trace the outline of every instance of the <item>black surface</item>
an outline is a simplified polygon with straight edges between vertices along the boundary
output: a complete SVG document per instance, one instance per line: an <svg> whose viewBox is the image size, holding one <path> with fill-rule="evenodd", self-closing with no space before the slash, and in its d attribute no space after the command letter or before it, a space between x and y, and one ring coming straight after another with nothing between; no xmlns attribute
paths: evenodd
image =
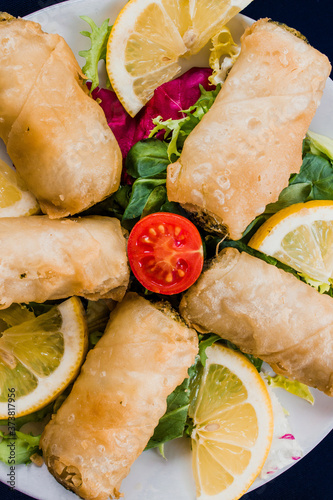
<svg viewBox="0 0 333 500"><path fill-rule="evenodd" d="M289 470L266 485L244 496L242 500L331 500L333 496L332 460L333 448L333 431L314 450ZM243 13L257 20L260 17L270 17L275 20L282 22L301 31L308 39L311 44L326 54L333 63L333 0L255 0ZM0 11L6 11L16 16L23 16L50 5L61 2L52 0L0 0ZM16 491L12 491L0 482L0 500L27 500L31 498ZM177 491L170 500L177 500ZM99 0L91 0L97 4ZM138 500L150 500L143 499L138 496ZM51 500L59 500L55 498Z"/></svg>

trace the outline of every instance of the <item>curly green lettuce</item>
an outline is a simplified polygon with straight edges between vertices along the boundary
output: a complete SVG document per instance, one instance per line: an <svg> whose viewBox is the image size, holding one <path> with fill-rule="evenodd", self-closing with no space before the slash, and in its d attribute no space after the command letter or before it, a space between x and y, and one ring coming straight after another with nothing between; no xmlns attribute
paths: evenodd
<svg viewBox="0 0 333 500"><path fill-rule="evenodd" d="M265 377L268 383L272 387L277 387L282 388L288 392L308 401L312 406L314 403L314 398L308 386L300 382L293 380L287 378L282 375L276 375L273 377L265 373Z"/></svg>
<svg viewBox="0 0 333 500"><path fill-rule="evenodd" d="M81 34L91 39L91 48L87 50L83 50L79 52L80 56L85 58L86 62L82 69L87 79L91 81L91 93L99 85L98 64L101 60L106 61L106 49L109 36L111 32L112 26L109 26L109 19L106 19L99 28L92 19L87 16L80 16L82 20L86 21L91 28L91 32L87 31L82 31ZM107 87L111 87L109 80L107 80Z"/></svg>

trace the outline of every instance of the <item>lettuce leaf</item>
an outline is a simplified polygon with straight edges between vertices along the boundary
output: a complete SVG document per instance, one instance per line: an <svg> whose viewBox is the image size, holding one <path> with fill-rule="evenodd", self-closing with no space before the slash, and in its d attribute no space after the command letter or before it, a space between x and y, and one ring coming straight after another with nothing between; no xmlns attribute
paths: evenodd
<svg viewBox="0 0 333 500"><path fill-rule="evenodd" d="M35 436L17 431L13 434L5 434L0 430L0 436L2 439L0 443L0 460L8 465L12 465L27 464L31 463L30 457L39 451L39 443L41 435Z"/></svg>
<svg viewBox="0 0 333 500"><path fill-rule="evenodd" d="M146 178L165 172L169 163L169 160L167 152L167 144L157 139L145 139L137 143L132 147L127 156L125 165L128 174L137 179L141 177Z"/></svg>
<svg viewBox="0 0 333 500"><path fill-rule="evenodd" d="M153 435L145 448L148 449L159 447L166 442L183 436L190 402L190 393L189 389L190 383L190 377L184 380L182 384L175 389L172 394L169 395L167 399L167 409L165 414L161 417ZM164 456L164 451L162 447L162 456Z"/></svg>
<svg viewBox="0 0 333 500"><path fill-rule="evenodd" d="M273 377L265 373L265 377L268 383L272 387L277 387L282 388L287 391L307 401L312 405L314 404L314 398L308 386L302 383L295 380L291 380L287 378L282 375L276 375Z"/></svg>
<svg viewBox="0 0 333 500"><path fill-rule="evenodd" d="M181 437L185 435L190 436L193 428L193 422L188 416L188 412L191 402L197 393L198 381L200 378L207 359L206 349L216 342L222 343L235 350L239 351L239 349L228 341L223 340L220 336L213 334L199 334L199 353L196 358L196 361L188 371L189 377L183 381L167 399L167 408L166 412L160 420L158 425L155 429L152 437L148 443L146 449L154 448L158 447L162 456L164 457L164 443L173 439ZM261 360L250 355L244 355L252 362L259 372L262 364Z"/></svg>
<svg viewBox="0 0 333 500"><path fill-rule="evenodd" d="M207 335L209 336L203 335L199 336L200 341L199 346L199 354L201 365L204 367L206 363L207 358L206 349L218 341L221 341L221 337L215 334L211 334L213 335Z"/></svg>
<svg viewBox="0 0 333 500"><path fill-rule="evenodd" d="M100 60L106 61L106 46L111 32L112 26L109 26L109 19L106 19L99 29L94 21L89 16L80 16L82 20L88 23L91 29L91 32L87 31L82 31L81 34L91 39L91 48L87 50L83 50L79 52L80 56L85 58L86 62L82 69L87 79L91 81L91 86L90 93L99 85L98 64ZM109 80L106 85L110 86Z"/></svg>
<svg viewBox="0 0 333 500"><path fill-rule="evenodd" d="M174 161L175 157L180 156L185 140L191 132L209 110L216 98L220 90L221 86L219 85L213 90L207 90L201 85L199 85L200 91L200 96L196 102L187 109L180 110L184 116L180 117L182 118L174 119L170 118L164 121L160 115L153 119L153 123L155 126L148 137L158 136L159 132L164 132L163 136L164 140L168 140L168 148L167 150L169 161Z"/></svg>
<svg viewBox="0 0 333 500"><path fill-rule="evenodd" d="M325 156L314 154L307 152L304 157L302 165L299 174L293 174L290 178L289 185L282 190L277 201L267 205L264 213L255 218L244 232L242 238L247 242L257 229L270 217L277 212L294 204L299 203L303 203L314 200L333 200L333 166L331 161Z"/></svg>
<svg viewBox="0 0 333 500"><path fill-rule="evenodd" d="M331 288L331 284L330 284L316 280L310 277L304 273L299 273L300 277L308 284L313 287L316 288L319 293L323 294L329 292Z"/></svg>
<svg viewBox="0 0 333 500"><path fill-rule="evenodd" d="M333 139L310 131L307 132L307 140L309 149L312 154L319 155L323 155L329 159L329 160L333 161Z"/></svg>
<svg viewBox="0 0 333 500"><path fill-rule="evenodd" d="M159 186L166 186L166 174L160 174L160 178L143 178L139 178L134 182L131 195L128 206L127 206L123 215L123 220L135 219L142 216L143 211L144 211L150 197L155 189ZM161 207L165 200L165 196L163 196L163 201L161 204Z"/></svg>

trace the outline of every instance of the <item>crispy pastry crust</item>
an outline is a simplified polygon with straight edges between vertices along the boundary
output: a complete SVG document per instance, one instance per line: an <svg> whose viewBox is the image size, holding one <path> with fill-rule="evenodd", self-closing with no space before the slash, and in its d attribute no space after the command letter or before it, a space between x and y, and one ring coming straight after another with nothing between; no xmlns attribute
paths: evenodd
<svg viewBox="0 0 333 500"><path fill-rule="evenodd" d="M235 249L229 248L222 251L209 269L203 273L197 282L184 296L180 305L180 312L190 325L203 332L213 332L237 345L243 352L255 355L269 363L276 372L317 388L333 397L333 299L327 295L321 295L312 287L298 280L292 275L244 252L240 253Z"/></svg>
<svg viewBox="0 0 333 500"><path fill-rule="evenodd" d="M135 293L129 293L111 314L105 333L94 349L90 351L70 395L46 427L41 439L41 446L46 464L57 480L86 500L105 500L110 496L118 499L121 482L127 475L132 464L144 449L160 419L166 411L166 398L187 376L187 370L193 363L198 350L198 342L196 332L163 312Z"/></svg>
<svg viewBox="0 0 333 500"><path fill-rule="evenodd" d="M107 123L102 109L89 95L79 66L71 50L60 35L43 33L39 24L2 13L0 24L0 65L1 69L0 88L0 136L5 142L9 156L30 190L37 198L43 211L53 218L58 218L78 213L107 197L119 188L122 163L121 152L114 136Z"/></svg>
<svg viewBox="0 0 333 500"><path fill-rule="evenodd" d="M262 19L246 30L242 38L242 48L240 56L231 70L213 106L185 141L182 153L178 161L168 167L167 188L169 200L180 202L201 213L213 214L215 221L220 221L221 233L228 227L231 238L239 239L249 223L264 210L267 204L276 200L279 194L288 183L290 174L298 172L302 163L302 141L319 104L327 77L330 73L331 67L328 58L291 32L276 24Z"/></svg>
<svg viewBox="0 0 333 500"><path fill-rule="evenodd" d="M126 241L119 220L106 217L88 217L77 219L51 220L46 216L30 216L32 217L0 218L0 308L8 308L11 303L42 302L51 299L58 299L78 295L93 300L104 298L121 300L125 293L129 282L129 271L126 252Z"/></svg>

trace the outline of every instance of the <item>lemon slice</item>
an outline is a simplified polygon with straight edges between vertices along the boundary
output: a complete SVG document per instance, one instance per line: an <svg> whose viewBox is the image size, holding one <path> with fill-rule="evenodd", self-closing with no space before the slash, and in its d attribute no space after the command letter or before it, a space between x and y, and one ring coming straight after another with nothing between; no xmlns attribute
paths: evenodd
<svg viewBox="0 0 333 500"><path fill-rule="evenodd" d="M189 415L193 418L194 428L192 434L192 462L197 491L197 498L202 499L235 500L242 496L260 472L270 449L273 433L273 414L271 401L266 386L255 368L244 356L221 345L215 345L206 349L208 359L196 385L197 389L190 406Z"/></svg>
<svg viewBox="0 0 333 500"><path fill-rule="evenodd" d="M113 88L125 108L131 116L135 115L152 96L155 89L162 84L174 78L182 70L178 60L182 56L189 56L195 54L235 15L253 0L130 0L118 16L113 26L107 46L106 68Z"/></svg>
<svg viewBox="0 0 333 500"><path fill-rule="evenodd" d="M15 171L0 159L0 217L14 217L32 215L39 212L39 206L33 194L28 191L27 190L22 180Z"/></svg>
<svg viewBox="0 0 333 500"><path fill-rule="evenodd" d="M78 298L73 297L44 314L3 331L0 340L0 419L5 419L12 415L19 417L36 411L45 406L66 388L66 387L77 375L87 350L87 330L84 312L81 302Z"/></svg>
<svg viewBox="0 0 333 500"><path fill-rule="evenodd" d="M301 203L293 205L276 213L262 225L249 242L249 246L276 258L280 261L303 273L314 280L325 283L329 283L333 276L333 201L316 200L305 203Z"/></svg>

